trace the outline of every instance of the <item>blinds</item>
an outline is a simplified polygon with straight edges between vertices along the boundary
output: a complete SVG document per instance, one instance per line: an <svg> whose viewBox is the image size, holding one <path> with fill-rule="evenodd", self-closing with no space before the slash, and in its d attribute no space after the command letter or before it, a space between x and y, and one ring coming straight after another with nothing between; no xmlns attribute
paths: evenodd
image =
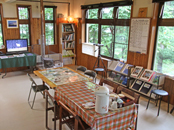
<svg viewBox="0 0 174 130"><path fill-rule="evenodd" d="M85 5L81 5L81 9L92 9L96 8L109 7L122 6L132 5L133 3L133 1L131 0L127 0L123 1L118 1L114 2L102 3L97 4Z"/></svg>

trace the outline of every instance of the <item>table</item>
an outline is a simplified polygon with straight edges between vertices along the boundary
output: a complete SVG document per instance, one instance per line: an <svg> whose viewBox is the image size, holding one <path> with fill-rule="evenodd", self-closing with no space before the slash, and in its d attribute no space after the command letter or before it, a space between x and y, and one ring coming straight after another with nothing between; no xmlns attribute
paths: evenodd
<svg viewBox="0 0 174 130"><path fill-rule="evenodd" d="M34 74L41 78L43 82L47 84L53 89L61 85L66 84L70 84L75 82L84 81L82 80L86 81L89 81L93 79L88 78L85 76L81 74L76 71L71 69L68 67L58 67L60 68L55 68L40 70L34 71Z"/></svg>
<svg viewBox="0 0 174 130"><path fill-rule="evenodd" d="M52 88L55 89L55 99L61 101L68 106L90 126L94 129L101 130L107 130L105 129L111 130L116 129L121 130L131 128L131 129L135 129L136 124L137 112L138 111L136 106L134 105L127 106L122 108L119 108L118 111L110 111L106 114L100 114L96 113L94 109L88 110L81 106L87 102L93 102L95 101L94 97L94 91L96 87L100 87L84 76L77 72L67 67L62 67L60 68L50 69L46 70L42 70L34 71L35 74L39 77ZM70 80L70 78L76 76L79 78L73 78L76 80ZM56 82L62 79L66 82ZM64 80L64 79L67 75L66 80Z"/></svg>
<svg viewBox="0 0 174 130"><path fill-rule="evenodd" d="M35 66L36 64L36 55L31 53L25 53L25 56L21 57L10 57L8 58L0 59L0 69L4 69L3 70L5 69L5 75L1 77L3 78L6 74L7 73L6 70L7 68L20 67L28 66L32 67L30 66Z"/></svg>
<svg viewBox="0 0 174 130"><path fill-rule="evenodd" d="M106 114L102 114L96 113L94 109L87 110L81 105L89 102L94 102L94 92L95 88L99 86L91 82L85 81L81 81L71 84L65 84L60 86L56 88L55 98L58 100L62 101L63 103L67 105L87 123L91 128L99 130L115 130L113 129L121 130L125 130L129 128L134 129L135 129L136 124L137 112L137 107L134 105L127 106L122 108L119 108L118 111L110 111Z"/></svg>

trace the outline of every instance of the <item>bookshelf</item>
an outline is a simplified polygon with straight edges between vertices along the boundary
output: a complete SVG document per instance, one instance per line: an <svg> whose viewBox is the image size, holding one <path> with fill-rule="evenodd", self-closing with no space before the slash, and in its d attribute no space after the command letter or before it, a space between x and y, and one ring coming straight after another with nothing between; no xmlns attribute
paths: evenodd
<svg viewBox="0 0 174 130"><path fill-rule="evenodd" d="M75 24L73 23L60 23L59 26L59 52L62 53L63 59L63 61L64 65L73 64L75 64L75 57L76 59L75 50Z"/></svg>
<svg viewBox="0 0 174 130"><path fill-rule="evenodd" d="M158 73L154 71L146 69L141 69L141 72L138 73L140 74L136 76L132 74L130 76L130 82L129 86L130 86L129 88L134 91L138 93L147 97L150 97L150 94L151 90L158 89L162 89L162 88L164 84L165 79L165 75L164 75L160 73ZM156 95L152 95L152 98L155 99L156 99ZM136 68L132 71L135 72L134 70L137 68L141 68L139 67L134 67Z"/></svg>
<svg viewBox="0 0 174 130"><path fill-rule="evenodd" d="M110 61L112 62L108 64L107 79L117 83L118 84L125 87L129 87L129 79L131 71L131 70L133 67L133 65L122 63L124 62L116 61Z"/></svg>

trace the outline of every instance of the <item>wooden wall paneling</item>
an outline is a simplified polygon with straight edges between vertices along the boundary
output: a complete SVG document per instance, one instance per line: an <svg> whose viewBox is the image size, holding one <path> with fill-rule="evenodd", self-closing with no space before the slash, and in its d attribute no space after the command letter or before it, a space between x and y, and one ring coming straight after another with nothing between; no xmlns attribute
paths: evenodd
<svg viewBox="0 0 174 130"><path fill-rule="evenodd" d="M38 41L40 39L41 33L41 22L40 18L32 18L31 22L32 20L31 24L32 22L31 29L31 33L32 37L31 38L32 42L30 43L35 44L39 44Z"/></svg>
<svg viewBox="0 0 174 130"><path fill-rule="evenodd" d="M172 79L168 77L166 77L165 80L164 86L164 90L168 92L170 97L170 104L173 104L174 106L174 79ZM163 101L167 102L168 101L168 97L166 96L167 97L163 97Z"/></svg>
<svg viewBox="0 0 174 130"><path fill-rule="evenodd" d="M19 31L19 27L17 28L15 28L11 29L7 28L7 20L15 20L18 18L3 18L3 28L4 32L3 30L4 34L3 37L4 35L4 42L5 44L5 40L8 39L19 39L20 37Z"/></svg>

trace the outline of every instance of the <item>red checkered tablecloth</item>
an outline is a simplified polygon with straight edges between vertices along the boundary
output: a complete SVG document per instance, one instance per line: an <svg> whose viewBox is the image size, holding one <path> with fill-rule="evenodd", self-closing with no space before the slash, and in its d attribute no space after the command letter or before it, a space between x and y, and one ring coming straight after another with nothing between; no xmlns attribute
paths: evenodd
<svg viewBox="0 0 174 130"><path fill-rule="evenodd" d="M134 105L126 106L128 107L119 108L118 111L110 111L106 114L100 114L95 112L95 109L91 109L89 110L84 108L82 105L88 102L93 102L95 101L94 96L95 98L94 92L94 88L100 86L95 84L89 87L89 82L83 81L80 82L78 82L71 84L66 85L62 85L56 88L55 93L56 91L55 96L57 100L60 100L70 107L73 110L90 126L94 129L101 130L125 130L130 128L131 130L135 129L135 124L137 116L137 107Z"/></svg>

